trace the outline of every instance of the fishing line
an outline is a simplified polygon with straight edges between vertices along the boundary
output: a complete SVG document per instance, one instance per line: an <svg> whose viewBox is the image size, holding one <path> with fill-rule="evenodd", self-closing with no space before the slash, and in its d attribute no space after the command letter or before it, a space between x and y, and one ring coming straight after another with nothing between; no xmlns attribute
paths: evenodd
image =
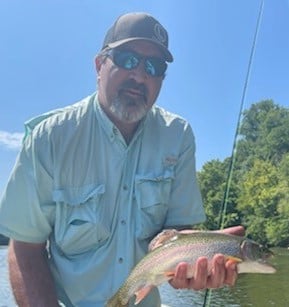
<svg viewBox="0 0 289 307"><path fill-rule="evenodd" d="M218 227L220 229L224 229L225 220L225 216L227 209L228 200L229 194L232 178L233 170L236 158L237 148L237 143L239 132L240 134L241 119L243 112L246 95L247 93L247 89L250 77L252 64L255 52L259 30L263 13L264 0L262 0L260 7L259 14L256 26L255 33L251 50L245 81L241 99L240 108L237 121L237 125L235 134L229 167L225 190L224 197L220 211L220 219Z"/></svg>
<svg viewBox="0 0 289 307"><path fill-rule="evenodd" d="M220 210L220 217L218 227L218 229L223 229L225 225L225 217L227 208L229 193L231 185L234 166L236 158L238 136L240 132L241 120L243 112L247 91L253 61L257 42L257 39L259 31L263 13L264 5L264 0L262 0L260 4L259 12L256 25L255 32L248 64L241 100L236 129L234 137L233 146L229 166L224 195ZM211 296L212 289L206 289L204 300L203 307L210 306Z"/></svg>

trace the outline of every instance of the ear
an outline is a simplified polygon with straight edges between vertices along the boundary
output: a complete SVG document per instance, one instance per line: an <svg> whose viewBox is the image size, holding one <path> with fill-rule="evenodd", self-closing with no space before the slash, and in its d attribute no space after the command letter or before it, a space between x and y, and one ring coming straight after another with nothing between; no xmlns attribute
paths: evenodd
<svg viewBox="0 0 289 307"><path fill-rule="evenodd" d="M99 72L101 68L102 62L103 64L103 60L102 56L98 55L95 57L95 65L97 73L99 73Z"/></svg>

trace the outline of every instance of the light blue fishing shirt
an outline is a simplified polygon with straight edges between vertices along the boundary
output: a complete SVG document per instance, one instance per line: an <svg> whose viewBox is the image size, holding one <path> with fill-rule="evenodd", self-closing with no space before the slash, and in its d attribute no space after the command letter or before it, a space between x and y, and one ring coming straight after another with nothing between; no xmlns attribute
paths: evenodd
<svg viewBox="0 0 289 307"><path fill-rule="evenodd" d="M50 265L60 298L66 306L92 307L103 307L107 299L111 297L125 280L132 268L147 252L148 244L151 238L163 229L174 226L191 225L205 221L205 217L195 172L195 143L193 133L187 121L154 105L139 126L131 142L127 145L122 135L101 109L96 93L73 105L47 113L33 119L26 123L27 132L20 152L1 201L0 210L0 233L17 240L34 243L40 243L49 240ZM138 306L159 306L158 291L153 291L146 301Z"/></svg>

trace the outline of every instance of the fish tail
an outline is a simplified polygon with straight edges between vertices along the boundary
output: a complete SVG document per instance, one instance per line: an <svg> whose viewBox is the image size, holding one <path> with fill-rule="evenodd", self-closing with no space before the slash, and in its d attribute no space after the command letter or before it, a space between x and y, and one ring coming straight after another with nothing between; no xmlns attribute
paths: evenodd
<svg viewBox="0 0 289 307"><path fill-rule="evenodd" d="M116 292L107 302L105 306L108 307L127 307L129 306L128 302L124 304L121 300L121 298L119 294L119 292Z"/></svg>

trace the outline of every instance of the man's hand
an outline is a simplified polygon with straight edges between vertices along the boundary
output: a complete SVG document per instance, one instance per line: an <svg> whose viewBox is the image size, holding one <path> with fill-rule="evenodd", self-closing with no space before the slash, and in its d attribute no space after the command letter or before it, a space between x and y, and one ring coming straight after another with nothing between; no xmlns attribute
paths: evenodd
<svg viewBox="0 0 289 307"><path fill-rule="evenodd" d="M173 287L177 289L188 289L199 290L209 288L219 288L225 285L233 286L235 284L238 274L237 269L237 265L234 261L230 260L226 260L225 256L221 254L216 254L213 258L211 267L206 257L200 257L197 261L195 266L194 277L192 278L187 278L187 271L190 270L190 264L182 262L177 266L174 278L169 282ZM218 232L243 236L245 233L244 227L240 226L227 228ZM183 232L187 232L186 230Z"/></svg>

